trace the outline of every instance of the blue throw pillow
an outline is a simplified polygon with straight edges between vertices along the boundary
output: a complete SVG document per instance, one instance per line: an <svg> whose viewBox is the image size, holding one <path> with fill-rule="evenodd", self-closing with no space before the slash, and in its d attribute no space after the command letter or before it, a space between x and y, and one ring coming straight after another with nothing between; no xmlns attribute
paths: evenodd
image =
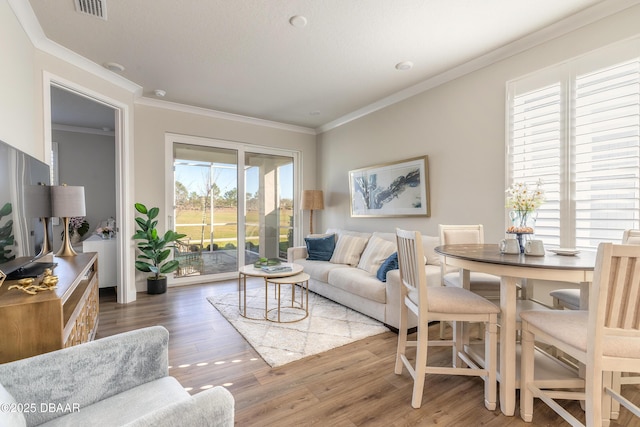
<svg viewBox="0 0 640 427"><path fill-rule="evenodd" d="M399 269L398 260L398 256L397 252L392 253L381 265L378 270L376 276L381 282L386 282L386 277L389 270Z"/></svg>
<svg viewBox="0 0 640 427"><path fill-rule="evenodd" d="M306 237L305 240L308 255L307 260L328 261L330 260L334 252L336 239L334 233L325 237Z"/></svg>

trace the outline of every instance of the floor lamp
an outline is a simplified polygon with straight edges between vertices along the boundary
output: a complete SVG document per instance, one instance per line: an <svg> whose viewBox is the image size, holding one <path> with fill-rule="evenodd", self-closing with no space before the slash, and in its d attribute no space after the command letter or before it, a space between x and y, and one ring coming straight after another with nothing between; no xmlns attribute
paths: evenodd
<svg viewBox="0 0 640 427"><path fill-rule="evenodd" d="M301 202L303 210L310 210L310 234L313 234L313 210L320 210L324 209L323 194L322 190L304 190L302 194L302 200Z"/></svg>
<svg viewBox="0 0 640 427"><path fill-rule="evenodd" d="M69 220L71 217L86 216L84 187L80 186L72 186L62 185L60 186L51 186L51 193L52 216L63 218L63 237L62 246L56 254L56 256L73 256L77 255L70 242L69 229Z"/></svg>

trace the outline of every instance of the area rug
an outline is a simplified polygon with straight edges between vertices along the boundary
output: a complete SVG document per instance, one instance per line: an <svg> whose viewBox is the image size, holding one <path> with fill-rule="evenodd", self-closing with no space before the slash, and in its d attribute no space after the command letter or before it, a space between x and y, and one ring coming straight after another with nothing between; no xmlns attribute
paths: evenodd
<svg viewBox="0 0 640 427"><path fill-rule="evenodd" d="M380 322L309 291L309 316L301 321L289 323L276 323L265 320L251 320L239 315L238 304L239 299L238 292L226 294L208 297L208 301L230 322L270 366L276 367L371 336L386 332L390 330ZM264 316L265 299L264 288L247 290L247 311L253 317ZM272 289L270 289L270 308L276 305ZM283 321L287 315L286 309L282 314ZM283 306L287 298L283 296Z"/></svg>

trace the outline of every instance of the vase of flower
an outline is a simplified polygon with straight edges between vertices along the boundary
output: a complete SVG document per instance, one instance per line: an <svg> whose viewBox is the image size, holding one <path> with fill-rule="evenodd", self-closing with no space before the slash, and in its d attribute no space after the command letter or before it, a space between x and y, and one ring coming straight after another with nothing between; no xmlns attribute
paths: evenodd
<svg viewBox="0 0 640 427"><path fill-rule="evenodd" d="M509 212L509 216L513 227L518 230L522 232L527 232L531 233L535 230L535 225L538 213L537 211L514 210Z"/></svg>
<svg viewBox="0 0 640 427"><path fill-rule="evenodd" d="M535 188L529 188L529 185L525 183L515 183L507 190L506 207L510 209L509 216L512 225L506 231L510 233L516 233L529 234L534 232L537 215L537 209L544 203L545 199L544 191L542 189L542 181L537 181Z"/></svg>

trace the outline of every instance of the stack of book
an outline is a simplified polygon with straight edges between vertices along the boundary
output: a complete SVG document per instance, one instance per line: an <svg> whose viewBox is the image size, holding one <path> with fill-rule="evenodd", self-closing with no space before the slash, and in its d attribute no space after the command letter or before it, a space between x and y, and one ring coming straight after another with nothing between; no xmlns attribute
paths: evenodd
<svg viewBox="0 0 640 427"><path fill-rule="evenodd" d="M264 266L260 269L266 273L274 273L289 272L293 270L290 266L282 265L278 265L274 266Z"/></svg>

